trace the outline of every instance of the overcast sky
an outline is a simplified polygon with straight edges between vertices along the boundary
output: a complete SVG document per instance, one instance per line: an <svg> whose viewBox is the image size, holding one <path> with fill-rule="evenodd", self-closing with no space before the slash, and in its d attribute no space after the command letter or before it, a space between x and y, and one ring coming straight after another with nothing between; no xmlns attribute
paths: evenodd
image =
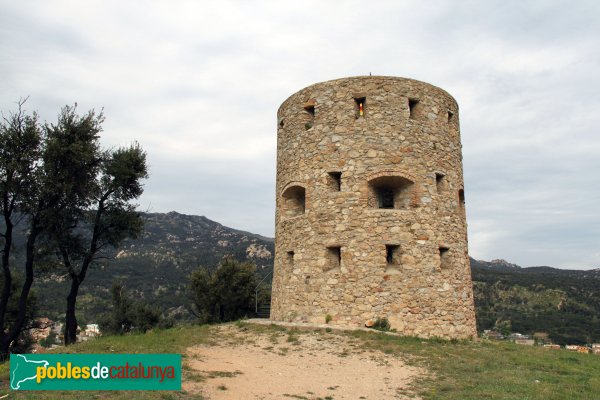
<svg viewBox="0 0 600 400"><path fill-rule="evenodd" d="M315 82L356 75L392 75L427 81L448 91L459 102L471 256L481 259L503 258L523 266L543 265L582 269L600 267L600 6L598 1L281 1L114 1L0 0L0 110L14 110L17 99L28 96L27 110L37 110L43 120L54 121L61 106L77 102L80 111L105 108L103 143L108 146L127 145L137 140L148 153L150 173L140 205L142 210L204 215L225 225L269 236L274 234L276 128L276 109L291 94Z"/></svg>

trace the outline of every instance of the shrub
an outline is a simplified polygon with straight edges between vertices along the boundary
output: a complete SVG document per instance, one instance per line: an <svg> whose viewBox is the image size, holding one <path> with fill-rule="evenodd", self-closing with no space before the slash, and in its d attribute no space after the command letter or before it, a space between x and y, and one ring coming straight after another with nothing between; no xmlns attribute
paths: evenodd
<svg viewBox="0 0 600 400"><path fill-rule="evenodd" d="M385 318L377 318L372 328L376 330L383 331L389 331L391 326L387 318L383 317Z"/></svg>
<svg viewBox="0 0 600 400"><path fill-rule="evenodd" d="M257 285L256 268L252 263L242 263L231 258L225 258L214 272L210 273L203 267L196 269L190 276L190 290L195 311L201 322L222 322L235 320L246 316L254 312L254 305L255 289Z"/></svg>
<svg viewBox="0 0 600 400"><path fill-rule="evenodd" d="M111 291L113 307L111 311L100 316L99 321L100 329L102 333L111 334L122 334L133 331L142 333L160 324L161 320L161 313L157 308L142 301L132 301L126 293L123 285L119 283L112 285Z"/></svg>

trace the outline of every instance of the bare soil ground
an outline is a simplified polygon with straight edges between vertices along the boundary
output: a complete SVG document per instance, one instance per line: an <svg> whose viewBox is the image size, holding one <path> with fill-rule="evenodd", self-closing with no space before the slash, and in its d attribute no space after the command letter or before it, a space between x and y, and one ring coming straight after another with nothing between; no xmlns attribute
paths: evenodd
<svg viewBox="0 0 600 400"><path fill-rule="evenodd" d="M187 358L184 366L188 378L184 380L183 389L210 399L350 399L417 399L411 388L416 379L427 374L424 369L408 365L397 356L363 348L360 340L333 333L258 330L232 324L215 327L214 342L208 346L195 346L187 349Z"/></svg>

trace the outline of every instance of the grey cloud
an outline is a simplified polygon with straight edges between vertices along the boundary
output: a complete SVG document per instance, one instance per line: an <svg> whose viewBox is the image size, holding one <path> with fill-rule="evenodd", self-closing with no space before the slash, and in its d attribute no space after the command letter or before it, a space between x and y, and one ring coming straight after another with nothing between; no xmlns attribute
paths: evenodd
<svg viewBox="0 0 600 400"><path fill-rule="evenodd" d="M39 111L43 119L53 120L61 106L78 102L81 110L104 107L107 119L102 141L109 146L125 145L137 139L148 152L152 171L140 206L158 212L175 211L203 215L233 227L273 236L276 127L276 111L280 103L297 90L316 82L350 75L397 75L423 80L444 88L459 101L471 255L484 259L503 257L518 264L581 268L600 266L598 243L600 180L598 157L600 148L597 86L600 82L600 7L596 1L491 1L369 2L288 2L266 1L179 2L153 1L142 2L92 1L79 4L58 0L0 5L0 74L0 109L10 110L19 97L31 95L26 108Z"/></svg>

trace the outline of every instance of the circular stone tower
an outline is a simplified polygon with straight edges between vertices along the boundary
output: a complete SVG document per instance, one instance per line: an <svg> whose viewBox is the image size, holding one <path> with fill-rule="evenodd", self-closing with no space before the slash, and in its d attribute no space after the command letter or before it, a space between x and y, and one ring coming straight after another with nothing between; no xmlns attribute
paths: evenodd
<svg viewBox="0 0 600 400"><path fill-rule="evenodd" d="M320 324L331 321L335 325L362 326L379 318L386 318L399 333L425 337L468 338L476 335L475 318L470 269L468 255L460 140L457 103L447 92L426 83L403 78L370 76L339 79L309 86L288 98L278 110L278 127L276 195L276 243L271 316L272 320L305 322Z"/></svg>

